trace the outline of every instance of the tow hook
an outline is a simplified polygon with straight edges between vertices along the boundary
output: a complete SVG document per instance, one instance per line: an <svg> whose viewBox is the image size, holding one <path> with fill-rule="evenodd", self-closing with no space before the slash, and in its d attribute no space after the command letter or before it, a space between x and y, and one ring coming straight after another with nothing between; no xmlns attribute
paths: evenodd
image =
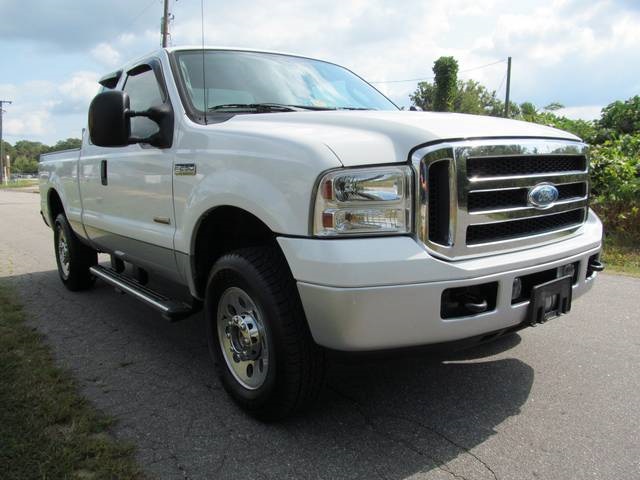
<svg viewBox="0 0 640 480"><path fill-rule="evenodd" d="M597 259L592 259L589 264L587 269L593 272L602 272L605 268L604 264Z"/></svg>
<svg viewBox="0 0 640 480"><path fill-rule="evenodd" d="M487 300L476 295L470 294L465 294L460 298L460 302L464 307L465 309L471 313L476 314L484 312L488 310L488 304Z"/></svg>

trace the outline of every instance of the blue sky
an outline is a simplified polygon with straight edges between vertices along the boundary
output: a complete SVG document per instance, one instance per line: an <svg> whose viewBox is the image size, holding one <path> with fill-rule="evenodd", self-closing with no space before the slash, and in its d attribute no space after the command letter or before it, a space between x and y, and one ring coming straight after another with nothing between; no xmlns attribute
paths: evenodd
<svg viewBox="0 0 640 480"><path fill-rule="evenodd" d="M230 1L204 0L206 44L247 47L285 51L327 59L351 68L372 82L430 77L433 61L441 55L453 55L459 60L462 78L474 78L504 96L506 62L482 68L475 68L513 56L512 97L516 102L531 101L541 107L557 100L568 107L564 112L570 117L595 118L602 107L615 99L625 99L640 93L640 0L551 0L547 1L477 0L326 0ZM108 2L59 0L0 0L0 98L15 101L5 108L4 136L10 143L23 138L51 143L72 136L78 137L85 123L87 105L95 93L97 78L128 60L160 47L159 25L162 12L162 0L112 0ZM171 0L173 45L200 44L200 0ZM400 105L409 105L408 95L416 88L416 82L378 83L378 87Z"/></svg>

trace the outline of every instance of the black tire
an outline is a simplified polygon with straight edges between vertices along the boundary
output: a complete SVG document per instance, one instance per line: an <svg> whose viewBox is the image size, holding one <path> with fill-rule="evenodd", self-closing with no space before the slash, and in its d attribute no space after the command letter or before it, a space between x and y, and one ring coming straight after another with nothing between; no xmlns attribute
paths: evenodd
<svg viewBox="0 0 640 480"><path fill-rule="evenodd" d="M64 285L71 291L78 291L90 288L95 282L95 278L89 273L89 268L97 264L97 252L81 242L76 236L72 230L64 214L60 213L55 219L54 226L54 246L55 254L59 275ZM63 255L60 252L61 239L66 240L67 250L67 264L62 260Z"/></svg>
<svg viewBox="0 0 640 480"><path fill-rule="evenodd" d="M325 360L322 348L315 344L309 331L295 283L287 264L279 250L271 247L255 247L235 251L220 258L212 268L206 288L205 309L208 343L219 376L225 389L240 406L254 416L263 420L272 420L286 417L307 407L317 398L324 381ZM248 294L251 300L262 314L262 323L267 333L266 340L269 351L268 367L263 385L251 390L247 388L235 377L225 359L219 337L218 323L218 308L222 295L230 289L240 289Z"/></svg>

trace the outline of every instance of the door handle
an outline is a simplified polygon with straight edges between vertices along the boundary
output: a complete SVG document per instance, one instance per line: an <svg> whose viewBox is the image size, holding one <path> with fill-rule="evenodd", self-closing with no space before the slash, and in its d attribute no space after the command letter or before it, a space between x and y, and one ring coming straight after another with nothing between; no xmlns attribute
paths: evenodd
<svg viewBox="0 0 640 480"><path fill-rule="evenodd" d="M107 167L107 161L108 160L105 159L101 160L100 168L101 178L101 184L106 186L107 184L108 186Z"/></svg>

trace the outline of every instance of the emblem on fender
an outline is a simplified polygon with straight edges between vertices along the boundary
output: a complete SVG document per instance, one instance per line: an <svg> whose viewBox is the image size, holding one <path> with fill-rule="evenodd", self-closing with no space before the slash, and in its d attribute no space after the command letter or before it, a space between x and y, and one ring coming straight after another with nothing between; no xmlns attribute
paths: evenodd
<svg viewBox="0 0 640 480"><path fill-rule="evenodd" d="M537 208L544 209L552 207L558 199L559 193L558 189L553 184L545 183L537 184L529 190L528 197L528 203L532 206Z"/></svg>

